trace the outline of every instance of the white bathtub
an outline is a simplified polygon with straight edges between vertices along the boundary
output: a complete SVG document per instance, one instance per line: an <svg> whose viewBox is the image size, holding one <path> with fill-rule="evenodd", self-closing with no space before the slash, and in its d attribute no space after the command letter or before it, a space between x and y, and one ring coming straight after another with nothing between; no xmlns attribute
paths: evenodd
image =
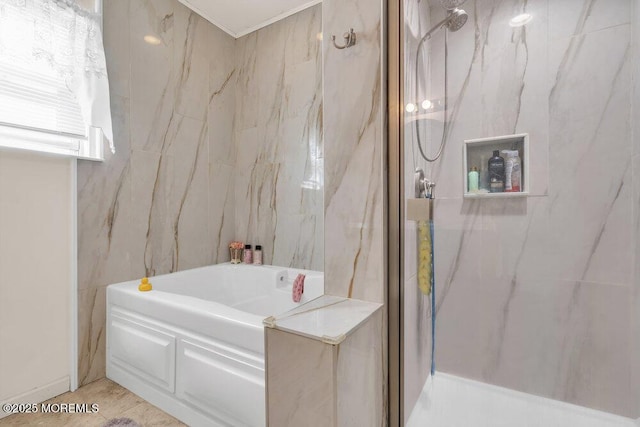
<svg viewBox="0 0 640 427"><path fill-rule="evenodd" d="M107 377L120 384L191 426L261 426L265 424L264 334L262 320L270 316L280 314L323 295L323 273L268 266L222 264L150 278L153 288L150 292L138 292L139 280L111 285L107 289ZM291 295L292 282L299 273L306 274L304 295L300 303L293 303Z"/></svg>
<svg viewBox="0 0 640 427"><path fill-rule="evenodd" d="M487 384L442 373L436 373L435 377L428 379L407 423L407 427L443 426L452 427L623 427L640 427L640 420L636 421L607 413Z"/></svg>

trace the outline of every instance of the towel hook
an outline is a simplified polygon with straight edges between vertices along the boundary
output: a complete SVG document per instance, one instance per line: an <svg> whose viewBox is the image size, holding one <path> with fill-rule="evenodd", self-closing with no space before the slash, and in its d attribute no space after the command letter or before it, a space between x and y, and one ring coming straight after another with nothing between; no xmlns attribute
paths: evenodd
<svg viewBox="0 0 640 427"><path fill-rule="evenodd" d="M345 41L345 44L341 46L336 43L336 36L334 35L333 34L331 38L334 46L338 49L343 49L351 47L355 45L356 43L356 34L353 29L352 27L349 32L343 34L343 37Z"/></svg>

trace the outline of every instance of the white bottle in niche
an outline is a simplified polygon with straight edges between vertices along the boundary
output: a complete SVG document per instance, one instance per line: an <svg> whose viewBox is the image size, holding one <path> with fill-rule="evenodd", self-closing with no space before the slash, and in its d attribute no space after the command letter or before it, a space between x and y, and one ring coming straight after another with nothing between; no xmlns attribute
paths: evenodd
<svg viewBox="0 0 640 427"><path fill-rule="evenodd" d="M503 150L502 153L506 155L505 166L505 192L521 192L521 182L522 178L521 161L518 150Z"/></svg>

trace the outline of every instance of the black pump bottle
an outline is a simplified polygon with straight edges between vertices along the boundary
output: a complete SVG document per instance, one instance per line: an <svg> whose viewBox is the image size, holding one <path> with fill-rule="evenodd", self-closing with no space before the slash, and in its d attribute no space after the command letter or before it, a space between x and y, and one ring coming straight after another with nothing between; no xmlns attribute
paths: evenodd
<svg viewBox="0 0 640 427"><path fill-rule="evenodd" d="M489 177L490 191L492 193L497 193L504 192L505 170L505 163L504 158L500 156L499 150L493 150L493 157L490 158L488 164Z"/></svg>

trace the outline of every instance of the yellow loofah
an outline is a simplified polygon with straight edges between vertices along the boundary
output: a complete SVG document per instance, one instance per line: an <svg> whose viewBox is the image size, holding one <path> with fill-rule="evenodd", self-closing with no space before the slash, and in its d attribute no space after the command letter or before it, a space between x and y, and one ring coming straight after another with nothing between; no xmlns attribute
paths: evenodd
<svg viewBox="0 0 640 427"><path fill-rule="evenodd" d="M152 290L152 286L148 279L148 278L145 277L141 279L141 282L138 288L140 290L138 291L145 292L150 291Z"/></svg>
<svg viewBox="0 0 640 427"><path fill-rule="evenodd" d="M424 295L430 295L431 291L432 259L432 245L429 226L426 221L419 221L418 224L419 250L418 281L419 288Z"/></svg>

